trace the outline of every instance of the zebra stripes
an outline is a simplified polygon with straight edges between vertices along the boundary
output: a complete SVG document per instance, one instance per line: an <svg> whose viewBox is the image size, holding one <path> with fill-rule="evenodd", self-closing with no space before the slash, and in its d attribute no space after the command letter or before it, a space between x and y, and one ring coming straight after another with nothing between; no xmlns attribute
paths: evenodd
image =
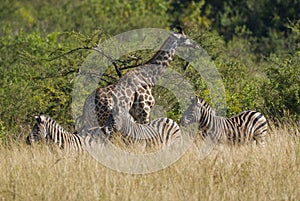
<svg viewBox="0 0 300 201"><path fill-rule="evenodd" d="M95 142L105 144L107 139L105 133L102 128L98 127L85 132L79 134L71 133L67 131L60 125L54 120L50 117L44 115L35 116L37 122L34 126L31 133L27 136L26 141L27 144L30 144L44 140L48 141L47 142L56 144L60 149L81 152L85 150L86 144L91 145L91 143ZM133 124L137 126L129 126L133 123L130 119L128 123L129 132L134 133L133 137L128 137L122 136L127 145L129 144L138 145L144 149L149 148L155 148L162 149L167 146L171 146L172 144L181 140L181 136L180 129L176 122L171 119L165 118L158 118L143 126L149 127L149 131L147 132L142 128L140 124Z"/></svg>
<svg viewBox="0 0 300 201"><path fill-rule="evenodd" d="M117 115L116 118L122 118L122 121L117 121L123 124L118 126L122 129L119 130L123 133L123 138L128 141L132 144L138 144L142 145L144 149L148 148L163 149L172 145L176 143L180 143L182 139L180 128L176 122L171 119L167 118L158 118L154 120L147 124L138 124L134 122L127 117L127 118L124 117L124 113L120 114L122 115Z"/></svg>
<svg viewBox="0 0 300 201"><path fill-rule="evenodd" d="M149 123L149 125L155 129L160 135L160 142L164 142L167 145L171 144L174 141L178 139L181 139L181 136L180 129L176 122L171 119L167 118L157 118Z"/></svg>
<svg viewBox="0 0 300 201"><path fill-rule="evenodd" d="M202 99L196 96L191 98L192 103L187 110L183 115L181 119L181 125L185 126L192 123L196 122L201 130L204 131L203 136L204 138L207 135L214 135L217 140L223 138L234 144L239 143L247 143L251 141L256 141L257 144L263 145L265 142L265 137L267 133L267 121L265 117L260 113L255 111L245 111L231 118L227 118L218 116L217 117L215 113L208 104Z"/></svg>
<svg viewBox="0 0 300 201"><path fill-rule="evenodd" d="M49 143L53 143L57 145L61 149L72 151L82 152L85 148L85 144L88 143L90 144L93 139L95 142L97 136L104 136L102 130L96 129L87 132L80 135L73 133L67 131L54 120L50 117L43 115L35 116L37 122L34 126L31 133L27 136L26 141L27 144L30 144L44 140L45 140ZM105 138L101 138L101 142L105 142L102 140Z"/></svg>

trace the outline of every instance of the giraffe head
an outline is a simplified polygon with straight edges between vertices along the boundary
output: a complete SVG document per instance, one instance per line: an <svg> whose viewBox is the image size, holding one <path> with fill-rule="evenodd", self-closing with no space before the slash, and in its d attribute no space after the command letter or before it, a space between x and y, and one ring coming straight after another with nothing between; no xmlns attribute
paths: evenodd
<svg viewBox="0 0 300 201"><path fill-rule="evenodd" d="M169 35L169 36L165 41L158 52L147 62L145 63L152 64L157 64L161 65L162 63L163 67L164 67L168 66L171 61L172 61L175 54L176 49L179 47L189 47L193 48L198 49L200 48L198 44L194 41L192 40L186 35L182 32L178 33L179 32L174 32Z"/></svg>
<svg viewBox="0 0 300 201"><path fill-rule="evenodd" d="M177 33L172 33L172 36L176 39L177 43L177 46L187 47L191 47L197 49L199 49L200 48L198 44L194 41L190 39L188 39L190 38L181 31Z"/></svg>

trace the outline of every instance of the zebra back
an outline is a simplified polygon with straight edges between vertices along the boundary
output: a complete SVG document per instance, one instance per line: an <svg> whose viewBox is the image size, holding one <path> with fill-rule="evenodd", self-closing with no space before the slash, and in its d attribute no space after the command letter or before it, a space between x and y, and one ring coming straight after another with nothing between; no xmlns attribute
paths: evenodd
<svg viewBox="0 0 300 201"><path fill-rule="evenodd" d="M128 116L126 118L126 113L123 111L114 116L117 122L121 123L121 125L117 124L118 128L116 129L121 131L124 139L132 144L142 144L144 149L147 147L162 149L173 144L173 143L178 142L181 138L181 134L180 129L176 122L171 119L165 118L159 118L154 120L147 124L139 124L132 121Z"/></svg>

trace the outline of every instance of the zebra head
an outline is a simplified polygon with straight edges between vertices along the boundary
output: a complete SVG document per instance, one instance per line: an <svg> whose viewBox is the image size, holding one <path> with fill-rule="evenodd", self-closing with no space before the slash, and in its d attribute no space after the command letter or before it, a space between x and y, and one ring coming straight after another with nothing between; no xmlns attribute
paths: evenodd
<svg viewBox="0 0 300 201"><path fill-rule="evenodd" d="M190 98L192 103L184 113L180 121L181 125L184 126L197 122L198 124L202 120L205 115L206 117L208 113L215 115L215 113L207 102L205 102L205 100L197 96L194 96Z"/></svg>
<svg viewBox="0 0 300 201"><path fill-rule="evenodd" d="M198 98L193 96L194 97L190 97L191 103L187 109L183 114L180 120L180 124L183 126L184 126L197 122L197 116L199 115L196 115L196 111L200 110L199 109L198 104Z"/></svg>
<svg viewBox="0 0 300 201"><path fill-rule="evenodd" d="M28 135L26 139L26 143L30 145L31 144L35 142L38 142L46 138L47 135L46 124L49 119L49 118L43 115L36 115L35 117L36 121L37 121L32 130L32 132Z"/></svg>

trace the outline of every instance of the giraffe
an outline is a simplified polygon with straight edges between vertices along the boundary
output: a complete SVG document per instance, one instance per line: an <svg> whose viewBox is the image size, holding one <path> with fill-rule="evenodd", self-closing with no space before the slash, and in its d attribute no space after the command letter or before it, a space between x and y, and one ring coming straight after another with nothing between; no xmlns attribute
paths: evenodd
<svg viewBox="0 0 300 201"><path fill-rule="evenodd" d="M136 84L134 91L130 85L120 90L124 92L122 100L124 100L123 104L130 115L130 118L135 120L138 124L147 124L150 120L150 112L155 103L155 100L152 94L152 88L157 80L173 59L177 46L196 46L186 35L178 33L173 33L168 37L160 48L152 58L142 65L131 71L129 71L121 77L120 81L124 80L128 83ZM88 127L93 127L100 126L100 127L111 124L108 120L114 107L112 96L113 91L116 89L116 85L110 85L102 88L98 88L91 93L86 100L84 106L83 114L81 118L85 121ZM149 72L140 71L145 68L149 68ZM151 79L145 82L149 78Z"/></svg>
<svg viewBox="0 0 300 201"><path fill-rule="evenodd" d="M114 125L116 130L123 131L128 136L132 135L131 131L135 132L139 130L144 134L148 132L148 134L142 136L152 136L152 134L157 133L154 128L149 125L141 126L127 120L130 118L130 111L134 97L141 87L147 86L151 89L161 77L173 59L178 46L183 46L187 47L200 48L197 44L188 38L185 34L181 33L171 33L159 50L150 60L143 65L136 68L132 71L122 77L116 85L112 93L114 103L113 112L113 122L108 122Z"/></svg>

